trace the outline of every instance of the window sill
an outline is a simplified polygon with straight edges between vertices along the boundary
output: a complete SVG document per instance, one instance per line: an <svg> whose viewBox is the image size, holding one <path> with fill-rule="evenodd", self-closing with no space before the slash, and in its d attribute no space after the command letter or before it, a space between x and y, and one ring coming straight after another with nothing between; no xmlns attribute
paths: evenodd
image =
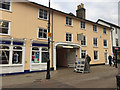
<svg viewBox="0 0 120 90"><path fill-rule="evenodd" d="M108 47L104 47L104 49L108 49Z"/></svg>
<svg viewBox="0 0 120 90"><path fill-rule="evenodd" d="M48 40L48 38L36 38L39 40Z"/></svg>
<svg viewBox="0 0 120 90"><path fill-rule="evenodd" d="M48 21L48 19L38 18L40 20Z"/></svg>
<svg viewBox="0 0 120 90"><path fill-rule="evenodd" d="M99 61L99 59L94 59L94 61Z"/></svg>
<svg viewBox="0 0 120 90"><path fill-rule="evenodd" d="M72 43L74 41L66 41L66 43Z"/></svg>
<svg viewBox="0 0 120 90"><path fill-rule="evenodd" d="M64 26L73 27L73 25L67 25L67 24Z"/></svg>
<svg viewBox="0 0 120 90"><path fill-rule="evenodd" d="M39 65L44 64L42 65L46 64L45 65L48 63L32 63L32 65Z"/></svg>
<svg viewBox="0 0 120 90"><path fill-rule="evenodd" d="M83 47L87 47L87 45L80 45Z"/></svg>
<svg viewBox="0 0 120 90"><path fill-rule="evenodd" d="M11 10L2 9L0 7L1 12L2 11L13 13L12 12Z"/></svg>
<svg viewBox="0 0 120 90"><path fill-rule="evenodd" d="M98 48L98 46L93 46L93 48Z"/></svg>
<svg viewBox="0 0 120 90"><path fill-rule="evenodd" d="M7 67L12 66L10 67L15 66L23 66L23 64L15 64L9 65L10 64L6 65L0 65L1 66L5 66Z"/></svg>
<svg viewBox="0 0 120 90"><path fill-rule="evenodd" d="M86 30L86 28L85 28L81 28L79 29Z"/></svg>
<svg viewBox="0 0 120 90"><path fill-rule="evenodd" d="M97 31L93 31L95 33L99 33Z"/></svg>
<svg viewBox="0 0 120 90"><path fill-rule="evenodd" d="M10 34L0 34L0 36L10 36Z"/></svg>

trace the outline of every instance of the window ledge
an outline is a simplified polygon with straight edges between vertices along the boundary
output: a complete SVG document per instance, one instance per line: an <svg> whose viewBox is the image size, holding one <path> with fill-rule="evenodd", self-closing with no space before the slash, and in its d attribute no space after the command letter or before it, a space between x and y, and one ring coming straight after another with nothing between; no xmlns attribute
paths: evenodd
<svg viewBox="0 0 120 90"><path fill-rule="evenodd" d="M95 62L100 60L98 59L94 59Z"/></svg>
<svg viewBox="0 0 120 90"><path fill-rule="evenodd" d="M80 45L83 47L87 47L87 45Z"/></svg>
<svg viewBox="0 0 120 90"><path fill-rule="evenodd" d="M104 49L108 49L108 47L104 47Z"/></svg>
<svg viewBox="0 0 120 90"><path fill-rule="evenodd" d="M3 66L9 67L16 66L23 66L23 64L16 64L8 65L10 64L6 65L0 65L0 66L4 67Z"/></svg>
<svg viewBox="0 0 120 90"><path fill-rule="evenodd" d="M67 24L64 26L73 27L73 25L67 25Z"/></svg>
<svg viewBox="0 0 120 90"><path fill-rule="evenodd" d="M95 33L99 33L97 31L93 31Z"/></svg>
<svg viewBox="0 0 120 90"><path fill-rule="evenodd" d="M43 40L48 40L48 38L38 38L36 39Z"/></svg>
<svg viewBox="0 0 120 90"><path fill-rule="evenodd" d="M93 46L93 48L98 48L98 46Z"/></svg>
<svg viewBox="0 0 120 90"><path fill-rule="evenodd" d="M86 28L85 28L81 28L79 29L86 30Z"/></svg>
<svg viewBox="0 0 120 90"><path fill-rule="evenodd" d="M38 18L40 20L48 21L48 19Z"/></svg>
<svg viewBox="0 0 120 90"><path fill-rule="evenodd" d="M10 34L0 34L0 36L10 36Z"/></svg>
<svg viewBox="0 0 120 90"><path fill-rule="evenodd" d="M32 63L32 65L39 65L44 64L42 65L46 64L45 65L48 63Z"/></svg>
<svg viewBox="0 0 120 90"><path fill-rule="evenodd" d="M2 11L13 13L12 12L11 10L2 9L0 7L1 12Z"/></svg>

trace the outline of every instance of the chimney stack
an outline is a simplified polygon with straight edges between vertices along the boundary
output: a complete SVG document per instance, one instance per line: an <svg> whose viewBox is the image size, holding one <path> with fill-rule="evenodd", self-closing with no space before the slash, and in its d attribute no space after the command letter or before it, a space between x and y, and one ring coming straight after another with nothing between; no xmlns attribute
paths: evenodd
<svg viewBox="0 0 120 90"><path fill-rule="evenodd" d="M81 3L82 4L77 6L76 15L77 17L85 19L86 17L86 8L85 10L84 5L85 4Z"/></svg>

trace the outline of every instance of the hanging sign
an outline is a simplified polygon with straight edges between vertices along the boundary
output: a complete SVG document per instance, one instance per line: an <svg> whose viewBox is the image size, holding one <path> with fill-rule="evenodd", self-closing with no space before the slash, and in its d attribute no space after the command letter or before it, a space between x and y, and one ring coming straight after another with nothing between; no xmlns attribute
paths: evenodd
<svg viewBox="0 0 120 90"><path fill-rule="evenodd" d="M48 37L51 38L52 38L52 33L48 33Z"/></svg>

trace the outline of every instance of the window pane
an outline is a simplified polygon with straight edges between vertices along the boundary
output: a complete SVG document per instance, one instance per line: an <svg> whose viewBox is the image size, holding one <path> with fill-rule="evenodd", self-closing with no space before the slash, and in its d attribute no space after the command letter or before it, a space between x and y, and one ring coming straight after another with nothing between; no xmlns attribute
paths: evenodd
<svg viewBox="0 0 120 90"><path fill-rule="evenodd" d="M48 11L44 10L44 19L47 19L47 12Z"/></svg>
<svg viewBox="0 0 120 90"><path fill-rule="evenodd" d="M9 64L9 51L3 50L4 51L0 50L0 64Z"/></svg>
<svg viewBox="0 0 120 90"><path fill-rule="evenodd" d="M42 18L43 18L43 10L41 8L39 12L39 17Z"/></svg>
<svg viewBox="0 0 120 90"><path fill-rule="evenodd" d="M39 51L32 51L32 63L39 63Z"/></svg>
<svg viewBox="0 0 120 90"><path fill-rule="evenodd" d="M13 51L13 55L12 64L22 64L22 51Z"/></svg>
<svg viewBox="0 0 120 90"><path fill-rule="evenodd" d="M12 49L22 50L22 47L16 47L16 46Z"/></svg>
<svg viewBox="0 0 120 90"><path fill-rule="evenodd" d="M39 50L39 48L35 47L33 47L32 50Z"/></svg>
<svg viewBox="0 0 120 90"><path fill-rule="evenodd" d="M9 49L9 47L7 46L0 46L0 49Z"/></svg>
<svg viewBox="0 0 120 90"><path fill-rule="evenodd" d="M0 28L0 33L4 34L8 34L8 29L6 28Z"/></svg>
<svg viewBox="0 0 120 90"><path fill-rule="evenodd" d="M42 63L46 63L48 59L48 52L42 52Z"/></svg>

